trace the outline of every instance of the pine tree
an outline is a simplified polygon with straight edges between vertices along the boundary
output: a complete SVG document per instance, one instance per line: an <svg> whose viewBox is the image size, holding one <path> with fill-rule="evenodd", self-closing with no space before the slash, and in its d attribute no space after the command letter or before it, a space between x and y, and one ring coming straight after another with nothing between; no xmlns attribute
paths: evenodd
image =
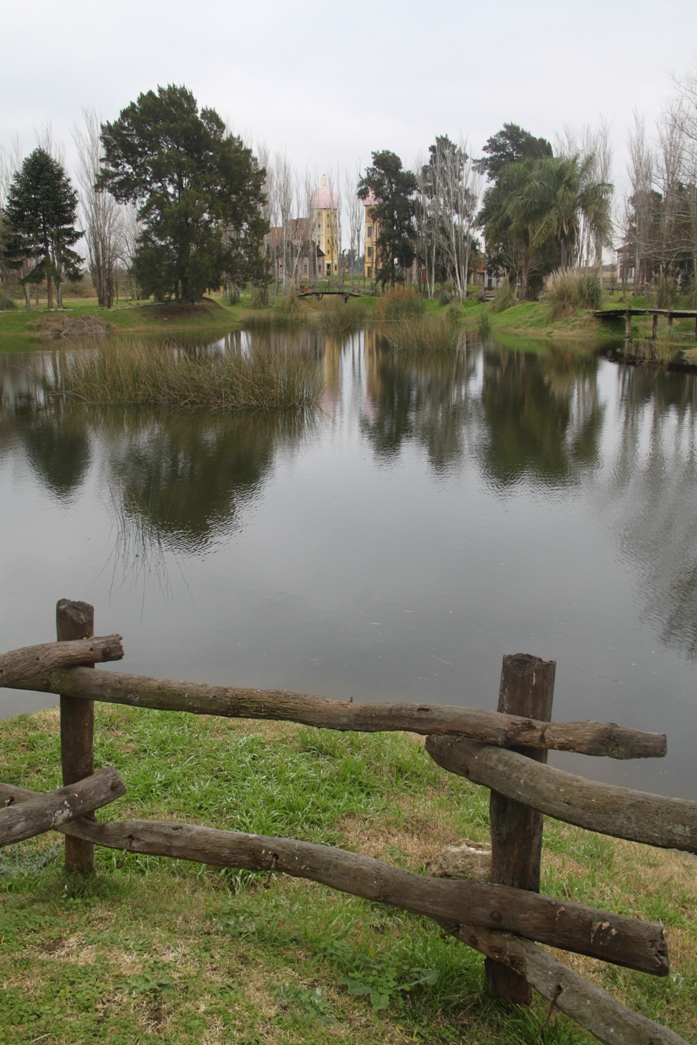
<svg viewBox="0 0 697 1045"><path fill-rule="evenodd" d="M257 278L260 270L262 240L268 226L262 214L264 171L240 138L227 133L223 119L212 109L199 110L195 97L185 88L172 85L142 94L124 110L116 121L102 125L103 165L96 187L107 189L119 203L136 203L141 227L134 260L134 270L140 289L160 300L173 297L178 301L197 302L208 289L218 289L225 277L235 284Z"/></svg>
<svg viewBox="0 0 697 1045"><path fill-rule="evenodd" d="M81 258L71 248L83 234L75 228L78 197L61 164L41 148L36 148L24 161L21 168L15 175L8 190L4 216L9 227L5 245L5 258L10 267L19 268L23 260L30 259L35 263L29 273L21 279L23 283L38 283L46 279L48 308L53 308L53 282L57 283L60 296L60 284L64 278L78 278Z"/></svg>

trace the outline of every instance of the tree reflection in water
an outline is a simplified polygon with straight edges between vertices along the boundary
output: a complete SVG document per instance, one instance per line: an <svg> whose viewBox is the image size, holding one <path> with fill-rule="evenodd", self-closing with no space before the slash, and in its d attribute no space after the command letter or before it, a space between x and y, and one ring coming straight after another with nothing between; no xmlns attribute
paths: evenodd
<svg viewBox="0 0 697 1045"><path fill-rule="evenodd" d="M484 349L481 399L483 428L479 445L479 459L485 477L493 486L505 488L526 479L534 484L556 487L579 482L583 473L599 464L599 441L603 426L604 410L599 400L597 379L598 363L596 358L561 350L540 354Z"/></svg>
<svg viewBox="0 0 697 1045"><path fill-rule="evenodd" d="M635 367L622 367L618 379L618 443L607 488L608 506L618 522L621 552L640 568L644 620L652 624L664 644L694 660L697 655L697 451L695 427L697 416L697 382L694 376Z"/></svg>
<svg viewBox="0 0 697 1045"><path fill-rule="evenodd" d="M437 474L447 470L449 466L461 460L465 452L467 426L474 407L470 387L475 371L475 356L463 352L420 354L392 350L382 338L366 338L366 403L361 420L361 428L370 441L378 458L386 463L396 459L405 444L412 441L426 450L429 463Z"/></svg>

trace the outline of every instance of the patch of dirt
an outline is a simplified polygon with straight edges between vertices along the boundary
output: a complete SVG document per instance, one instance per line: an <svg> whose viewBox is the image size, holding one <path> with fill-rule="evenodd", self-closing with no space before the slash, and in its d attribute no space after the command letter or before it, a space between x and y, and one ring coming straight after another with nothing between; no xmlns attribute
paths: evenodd
<svg viewBox="0 0 697 1045"><path fill-rule="evenodd" d="M99 320L92 316L86 316L70 317L66 316L59 319L53 319L47 324L43 325L38 335L40 339L51 340L93 340L102 338L109 333L110 325Z"/></svg>

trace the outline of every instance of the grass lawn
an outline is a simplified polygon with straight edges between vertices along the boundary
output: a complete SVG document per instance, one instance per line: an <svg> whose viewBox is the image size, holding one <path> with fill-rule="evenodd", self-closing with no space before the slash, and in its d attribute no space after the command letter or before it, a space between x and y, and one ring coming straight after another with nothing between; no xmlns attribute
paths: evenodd
<svg viewBox="0 0 697 1045"><path fill-rule="evenodd" d="M179 1045L364 1042L375 1045L415 1042L493 1045L576 1045L593 1040L558 1013L537 1037L549 1005L537 997L532 1010L515 1010L492 999L483 985L483 958L424 919L284 876L235 872L99 849L97 875L85 881L65 873L59 835L48 835L2 850L0 863L0 1043L74 1045L164 1042ZM116 764L128 787L126 796L100 814L100 819L141 818L166 819L310 840L355 850L421 873L444 843L488 840L488 792L435 767L417 738L396 734L362 735L96 705L96 762ZM694 858L599 836L546 820L542 890L551 894L665 922L672 964L671 975L661 980L580 957L561 958L639 1011L665 1023L691 1041L697 1037L697 905ZM0 722L0 779L41 791L59 784L58 712L51 710Z"/></svg>

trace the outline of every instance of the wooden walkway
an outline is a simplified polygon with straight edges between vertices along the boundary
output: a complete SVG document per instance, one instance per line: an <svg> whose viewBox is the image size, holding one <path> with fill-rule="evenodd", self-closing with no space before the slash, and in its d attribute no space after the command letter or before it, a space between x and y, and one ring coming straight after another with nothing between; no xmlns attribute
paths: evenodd
<svg viewBox="0 0 697 1045"><path fill-rule="evenodd" d="M657 336L659 315L667 317L668 326L672 326L673 320L690 318L695 320L695 333L697 338L697 310L671 309L647 308L628 307L602 310L594 310L593 315L603 321L610 322L625 318L625 334L627 338L631 338L631 320L633 316L653 315L652 336L654 340Z"/></svg>
<svg viewBox="0 0 697 1045"><path fill-rule="evenodd" d="M321 300L324 296L340 296L346 304L351 296L356 298L368 295L363 295L359 292L352 290L335 290L313 289L307 289L299 292L297 296L301 298L315 297L317 300Z"/></svg>

